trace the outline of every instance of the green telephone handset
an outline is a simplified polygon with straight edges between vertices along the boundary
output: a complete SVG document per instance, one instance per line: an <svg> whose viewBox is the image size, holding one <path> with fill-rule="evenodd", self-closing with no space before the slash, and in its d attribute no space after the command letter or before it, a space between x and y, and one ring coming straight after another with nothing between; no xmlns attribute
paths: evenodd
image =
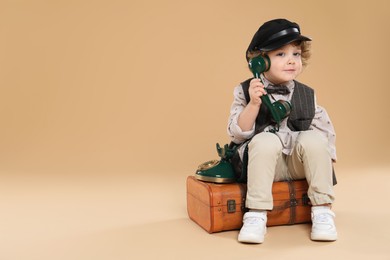
<svg viewBox="0 0 390 260"><path fill-rule="evenodd" d="M271 104L271 102L268 95L262 95L261 98L262 102L267 106L271 113L272 118L277 124L275 131L278 131L281 121L289 115L292 108L292 106L290 102L282 100L279 100ZM255 78L259 78L261 81L260 74L269 70L271 64L270 60L268 56L263 56L259 55L259 56L253 58L249 60L249 67L253 74Z"/></svg>

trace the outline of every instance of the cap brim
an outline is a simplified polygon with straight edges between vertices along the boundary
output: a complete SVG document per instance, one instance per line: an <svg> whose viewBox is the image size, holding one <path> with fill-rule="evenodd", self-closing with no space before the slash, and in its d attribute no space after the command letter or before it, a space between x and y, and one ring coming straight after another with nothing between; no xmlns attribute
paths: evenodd
<svg viewBox="0 0 390 260"><path fill-rule="evenodd" d="M290 35L290 36L279 39L276 41L265 46L260 48L259 50L262 51L270 51L283 47L283 46L293 42L296 41L310 41L312 40L308 37L302 35L298 35L298 34L296 35Z"/></svg>

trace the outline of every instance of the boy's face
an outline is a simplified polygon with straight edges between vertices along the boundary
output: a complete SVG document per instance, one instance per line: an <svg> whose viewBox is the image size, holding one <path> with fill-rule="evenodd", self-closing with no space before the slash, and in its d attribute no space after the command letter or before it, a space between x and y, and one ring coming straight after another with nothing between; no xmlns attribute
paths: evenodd
<svg viewBox="0 0 390 260"><path fill-rule="evenodd" d="M294 79L301 73L302 69L301 50L301 46L296 46L292 44L288 44L276 50L271 51L267 53L269 57L271 62L271 66L269 70L263 74L270 81L275 84L280 84Z"/></svg>

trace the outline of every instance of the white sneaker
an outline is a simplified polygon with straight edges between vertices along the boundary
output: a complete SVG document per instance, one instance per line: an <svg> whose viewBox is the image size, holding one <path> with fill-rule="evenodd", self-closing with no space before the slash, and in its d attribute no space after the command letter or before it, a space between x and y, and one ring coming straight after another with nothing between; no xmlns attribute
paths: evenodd
<svg viewBox="0 0 390 260"><path fill-rule="evenodd" d="M238 236L238 240L239 242L248 243L263 243L264 241L264 236L266 233L267 214L266 211L262 211L264 212L248 212L244 214L243 221L243 225L240 231Z"/></svg>
<svg viewBox="0 0 390 260"><path fill-rule="evenodd" d="M313 206L311 214L312 222L311 239L318 241L333 241L337 240L337 234L336 227L334 221L335 215L329 207L317 206Z"/></svg>

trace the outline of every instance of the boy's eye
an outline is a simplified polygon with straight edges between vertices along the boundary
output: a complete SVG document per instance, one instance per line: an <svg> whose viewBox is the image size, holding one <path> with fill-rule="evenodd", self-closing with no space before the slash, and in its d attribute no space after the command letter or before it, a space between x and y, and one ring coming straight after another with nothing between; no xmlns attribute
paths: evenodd
<svg viewBox="0 0 390 260"><path fill-rule="evenodd" d="M278 53L277 52L276 56L282 56L286 55L282 52Z"/></svg>
<svg viewBox="0 0 390 260"><path fill-rule="evenodd" d="M294 56L301 56L301 53L300 52L296 52L295 54L294 52Z"/></svg>

